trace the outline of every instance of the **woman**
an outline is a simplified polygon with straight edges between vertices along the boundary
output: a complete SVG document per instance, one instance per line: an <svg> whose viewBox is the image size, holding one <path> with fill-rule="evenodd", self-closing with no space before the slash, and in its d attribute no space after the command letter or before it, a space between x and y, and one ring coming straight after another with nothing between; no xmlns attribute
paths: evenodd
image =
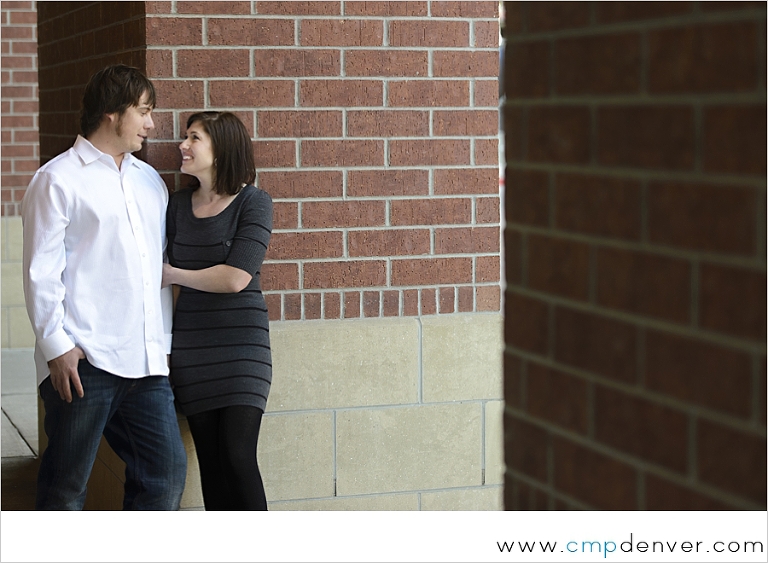
<svg viewBox="0 0 768 563"><path fill-rule="evenodd" d="M175 308L171 368L171 378L177 403L187 417L198 456L205 510L267 510L267 503L256 457L258 435L271 381L271 359L267 308L260 286L260 270L270 238L272 225L272 201L268 194L253 186L255 171L251 140L243 124L232 113L204 112L194 114L187 120L187 135L179 147L182 155L181 171L194 177L192 186L171 195L167 215L168 254L170 263L163 266L163 286L173 284L181 287Z"/></svg>

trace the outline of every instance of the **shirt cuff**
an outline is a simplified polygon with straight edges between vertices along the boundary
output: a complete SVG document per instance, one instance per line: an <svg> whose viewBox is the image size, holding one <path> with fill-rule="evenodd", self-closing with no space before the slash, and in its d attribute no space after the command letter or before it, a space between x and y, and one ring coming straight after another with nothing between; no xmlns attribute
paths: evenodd
<svg viewBox="0 0 768 563"><path fill-rule="evenodd" d="M57 331L45 339L38 340L38 344L46 362L54 359L73 349L75 344L67 333L63 330L64 329Z"/></svg>
<svg viewBox="0 0 768 563"><path fill-rule="evenodd" d="M170 355L172 348L172 334L165 334L165 341L166 353Z"/></svg>

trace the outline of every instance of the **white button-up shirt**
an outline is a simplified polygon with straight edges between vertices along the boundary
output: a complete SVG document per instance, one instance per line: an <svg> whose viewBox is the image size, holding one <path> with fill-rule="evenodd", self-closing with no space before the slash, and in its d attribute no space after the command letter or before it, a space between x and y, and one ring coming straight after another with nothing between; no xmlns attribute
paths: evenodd
<svg viewBox="0 0 768 563"><path fill-rule="evenodd" d="M48 162L34 176L22 200L24 287L26 305L36 339L35 356L38 385L50 374L46 363L79 345L91 364L112 374L128 378L168 374L167 355L171 349L172 293L170 288L161 290L162 266L166 242L165 215L168 198L167 188L157 172L150 166L129 154L125 155L119 170L113 157L100 151L79 135L72 148Z"/></svg>

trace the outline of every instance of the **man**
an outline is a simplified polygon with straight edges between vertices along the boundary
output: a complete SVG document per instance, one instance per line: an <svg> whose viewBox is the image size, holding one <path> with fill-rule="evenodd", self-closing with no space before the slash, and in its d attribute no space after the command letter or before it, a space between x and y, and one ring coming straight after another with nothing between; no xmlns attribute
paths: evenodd
<svg viewBox="0 0 768 563"><path fill-rule="evenodd" d="M25 301L36 339L35 358L40 395L45 405L45 431L49 439L38 474L36 508L40 510L82 510L87 485L102 435L126 464L124 510L178 510L186 476L186 456L179 432L169 380L167 356L171 348L172 295L161 287L168 191L155 169L129 154L139 150L154 126L151 115L156 101L152 83L135 68L114 64L96 73L85 88L80 119L81 132L71 149L42 166L33 177L22 203L24 279Z"/></svg>

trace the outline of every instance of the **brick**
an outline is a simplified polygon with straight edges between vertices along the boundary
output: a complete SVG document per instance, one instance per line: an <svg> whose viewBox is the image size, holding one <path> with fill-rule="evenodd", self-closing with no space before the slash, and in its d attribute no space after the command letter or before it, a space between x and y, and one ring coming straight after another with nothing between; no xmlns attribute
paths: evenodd
<svg viewBox="0 0 768 563"><path fill-rule="evenodd" d="M465 107L469 105L469 86L467 80L402 80L404 81L389 81L388 90L387 106L394 107Z"/></svg>
<svg viewBox="0 0 768 563"><path fill-rule="evenodd" d="M332 106L346 108L365 106L382 106L383 94L383 83L379 80L302 80L300 86L300 106L305 107Z"/></svg>
<svg viewBox="0 0 768 563"><path fill-rule="evenodd" d="M382 286L386 285L386 263L382 260L368 260L346 261L337 260L332 262L307 262L303 263L304 278L304 286L308 289L326 289L352 287L361 287Z"/></svg>
<svg viewBox="0 0 768 563"><path fill-rule="evenodd" d="M507 467L543 482L547 482L548 467L547 466L548 450L550 438L545 430L526 421L514 417L504 412L505 460Z"/></svg>
<svg viewBox="0 0 768 563"><path fill-rule="evenodd" d="M507 291L505 298L505 342L509 345L541 355L546 355L548 351L549 317L549 308L546 303L536 298L523 296Z"/></svg>
<svg viewBox="0 0 768 563"><path fill-rule="evenodd" d="M347 19L343 20L333 19L323 20L301 20L300 25L300 46L341 46L345 47L374 46L381 46L383 42L383 21L372 20Z"/></svg>
<svg viewBox="0 0 768 563"><path fill-rule="evenodd" d="M392 200L390 206L390 222L393 226L422 225L471 224L471 200L467 198L432 198L425 199Z"/></svg>
<svg viewBox="0 0 768 563"><path fill-rule="evenodd" d="M343 190L343 177L341 171L313 171L309 172L299 171L285 171L265 172L259 171L258 175L260 188L267 192L274 198L299 198L324 197L341 197Z"/></svg>
<svg viewBox="0 0 768 563"><path fill-rule="evenodd" d="M237 14L242 15L251 13L251 3L246 1L230 1L226 2L214 1L201 1L178 1L176 7L176 13L185 14L198 14L202 15L223 14Z"/></svg>
<svg viewBox="0 0 768 563"><path fill-rule="evenodd" d="M507 226L504 230L505 242L505 281L511 286L513 285L522 286L522 236L520 232Z"/></svg>
<svg viewBox="0 0 768 563"><path fill-rule="evenodd" d="M336 292L325 292L323 295L323 301L324 313L323 318L328 319L337 319L341 318L340 293Z"/></svg>
<svg viewBox="0 0 768 563"><path fill-rule="evenodd" d="M499 7L496 2L482 1L431 1L431 13L432 17L482 18L497 18L499 14Z"/></svg>
<svg viewBox="0 0 768 563"><path fill-rule="evenodd" d="M203 81L181 80L153 80L153 84L156 92L157 104L158 108L173 108L177 109L190 108L200 108L204 106L204 88Z"/></svg>
<svg viewBox="0 0 768 563"><path fill-rule="evenodd" d="M587 384L583 379L572 376L560 371L529 362L527 372L527 393L526 397L527 411L531 416L545 420L571 431L581 434L586 434L588 426L588 407Z"/></svg>
<svg viewBox="0 0 768 563"><path fill-rule="evenodd" d="M384 150L383 141L365 140L322 140L320 141L301 141L301 165L308 167L316 166L321 167L378 166L384 166Z"/></svg>
<svg viewBox="0 0 768 563"><path fill-rule="evenodd" d="M495 110L467 110L445 111L435 110L432 115L432 122L433 134L437 137L470 136L496 135L499 130L499 112Z"/></svg>
<svg viewBox="0 0 768 563"><path fill-rule="evenodd" d="M470 140L417 139L419 140L392 140L389 144L389 166L431 166L470 165Z"/></svg>
<svg viewBox="0 0 768 563"><path fill-rule="evenodd" d="M341 15L341 2L337 1L327 1L322 1L256 1L256 10L258 14L281 15Z"/></svg>
<svg viewBox="0 0 768 563"><path fill-rule="evenodd" d="M382 291L382 308L383 316L386 317L399 316L399 291Z"/></svg>
<svg viewBox="0 0 768 563"><path fill-rule="evenodd" d="M434 194L439 195L499 194L498 173L498 168L475 168L439 169L434 170Z"/></svg>
<svg viewBox="0 0 768 563"><path fill-rule="evenodd" d="M477 312L498 312L501 308L501 289L497 284L492 286L480 286L476 288L476 294Z"/></svg>
<svg viewBox="0 0 768 563"><path fill-rule="evenodd" d="M146 145L146 161L150 163L153 167L159 170L178 170L181 164L181 156L176 143L153 142Z"/></svg>
<svg viewBox="0 0 768 563"><path fill-rule="evenodd" d="M483 197L481 198L477 198L476 203L475 219L478 224L489 223L500 223L500 202L498 197Z"/></svg>
<svg viewBox="0 0 768 563"><path fill-rule="evenodd" d="M442 20L432 21L423 19L421 20L394 20L389 22L389 46L394 47L469 47L469 21L446 21Z"/></svg>
<svg viewBox="0 0 768 563"><path fill-rule="evenodd" d="M372 231L350 231L348 235L348 245L350 257L369 256L387 257L391 256L414 255L424 255L430 253L430 234L428 229L408 230L401 230Z"/></svg>
<svg viewBox="0 0 768 563"><path fill-rule="evenodd" d="M499 45L500 25L498 21L473 21L474 41L474 48L485 48L492 47L498 49Z"/></svg>
<svg viewBox="0 0 768 563"><path fill-rule="evenodd" d="M347 174L347 193L350 197L371 196L386 196L427 195L429 191L429 172L425 170L412 170L377 170L373 171L357 170L350 170Z"/></svg>
<svg viewBox="0 0 768 563"><path fill-rule="evenodd" d="M518 409L524 409L526 402L526 386L523 382L524 379L523 370L524 361L512 353L505 351L503 355L504 385L504 399L507 407Z"/></svg>
<svg viewBox="0 0 768 563"><path fill-rule="evenodd" d="M444 287L439 289L438 300L439 298L439 307L438 312L441 314L449 314L455 312L455 289L452 287Z"/></svg>
<svg viewBox="0 0 768 563"><path fill-rule="evenodd" d="M749 9L765 10L765 6L764 2L758 1L710 1L712 2L707 2L700 7L706 12L729 11L735 11Z"/></svg>
<svg viewBox="0 0 768 563"><path fill-rule="evenodd" d="M702 166L705 172L728 173L743 175L757 175L764 176L766 172L766 105L736 105L734 106L711 106L703 108Z"/></svg>
<svg viewBox="0 0 768 563"><path fill-rule="evenodd" d="M344 4L344 15L371 16L428 16L428 2L424 1L379 1L375 2L365 1L346 1Z"/></svg>
<svg viewBox="0 0 768 563"><path fill-rule="evenodd" d="M394 111L382 110L347 111L347 134L352 137L378 137L429 136L429 113L425 111L394 110Z"/></svg>
<svg viewBox="0 0 768 563"><path fill-rule="evenodd" d="M188 50L178 49L177 54L177 76L181 78L191 77L198 78L229 77L247 77L250 72L250 55L247 50L239 49L225 49Z"/></svg>
<svg viewBox="0 0 768 563"><path fill-rule="evenodd" d="M209 97L211 106L228 107L282 107L294 105L294 85L292 81L272 80L255 81L249 80L213 80L209 83ZM172 105L167 107L176 107Z"/></svg>
<svg viewBox="0 0 768 563"><path fill-rule="evenodd" d="M475 80L473 87L473 107L491 107L498 108L499 102L498 90L499 88L499 82L498 78L491 80Z"/></svg>
<svg viewBox="0 0 768 563"><path fill-rule="evenodd" d="M705 329L764 342L766 338L766 270L758 271L742 268L703 263L700 267L699 296L699 325Z"/></svg>
<svg viewBox="0 0 768 563"><path fill-rule="evenodd" d="M356 318L360 317L360 307L361 303L360 298L360 292L352 292L344 291L344 318Z"/></svg>
<svg viewBox="0 0 768 563"><path fill-rule="evenodd" d="M345 52L345 76L375 76L424 77L428 75L428 53L424 51L363 50L351 50Z"/></svg>
<svg viewBox="0 0 768 563"><path fill-rule="evenodd" d="M247 46L293 46L295 42L294 37L294 21L289 19L235 18L230 19L218 18L209 18L207 26L208 45Z"/></svg>
<svg viewBox="0 0 768 563"><path fill-rule="evenodd" d="M629 384L635 383L637 379L637 337L635 328L626 323L589 313L558 306L555 310L555 333L554 358L560 363L591 372L591 373Z"/></svg>
<svg viewBox="0 0 768 563"><path fill-rule="evenodd" d="M756 220L757 195L754 189L731 186L684 182L663 182L655 181L648 184L648 238L654 243L691 249L732 254L752 255L756 250Z"/></svg>
<svg viewBox="0 0 768 563"><path fill-rule="evenodd" d="M622 106L598 108L598 138L597 159L602 165L634 167L650 169L693 170L695 150L693 108L684 106Z"/></svg>
<svg viewBox="0 0 768 563"><path fill-rule="evenodd" d="M499 54L497 49L493 51L434 51L433 56L433 76L440 77L486 77L499 75Z"/></svg>
<svg viewBox="0 0 768 563"><path fill-rule="evenodd" d="M413 289L403 290L403 316L419 316L419 303L418 305L419 290Z"/></svg>
<svg viewBox="0 0 768 563"><path fill-rule="evenodd" d="M342 257L343 253L343 239L341 231L332 231L330 232L302 232L296 233L274 232L272 238L267 255L268 259L276 260Z"/></svg>
<svg viewBox="0 0 768 563"><path fill-rule="evenodd" d="M299 293L286 294L284 299L285 305L284 310L285 320L300 320L302 317L302 308L301 304L302 300L302 295Z"/></svg>
<svg viewBox="0 0 768 563"><path fill-rule="evenodd" d="M435 254L451 254L462 253L471 254L495 252L499 252L499 229L495 227L465 227L463 228L439 228L435 230Z"/></svg>
<svg viewBox="0 0 768 563"><path fill-rule="evenodd" d="M735 22L659 29L650 31L648 35L648 88L651 93L688 93L743 92L753 91L758 85L758 71L757 24L753 22Z"/></svg>
<svg viewBox="0 0 768 563"><path fill-rule="evenodd" d="M0 59L0 63L4 69L10 70L13 69L27 69L34 68L34 57L30 56L8 55L3 55Z"/></svg>
<svg viewBox="0 0 768 563"><path fill-rule="evenodd" d="M322 297L322 293L307 293L303 295L304 313L304 319L309 320L320 319L322 315L322 310L321 305Z"/></svg>
<svg viewBox="0 0 768 563"><path fill-rule="evenodd" d="M304 228L324 228L341 227L345 228L352 227L366 227L383 226L385 218L385 202L379 201L361 200L363 201L308 201L304 203L302 215Z"/></svg>
<svg viewBox="0 0 768 563"><path fill-rule="evenodd" d="M458 312L473 312L474 308L474 288L471 286L462 286L458 288L458 307L457 305Z"/></svg>
<svg viewBox="0 0 768 563"><path fill-rule="evenodd" d="M173 50L167 50L147 49L146 54L146 74L153 79L158 78L169 78L173 77Z"/></svg>
<svg viewBox="0 0 768 563"><path fill-rule="evenodd" d="M380 291L364 291L363 294L363 313L365 317L380 317Z"/></svg>
<svg viewBox="0 0 768 563"><path fill-rule="evenodd" d="M544 97L549 95L550 89L551 48L549 41L538 41L520 42L506 42L504 78L504 90L508 98L519 98ZM559 71L567 72L566 68Z"/></svg>
<svg viewBox="0 0 768 563"><path fill-rule="evenodd" d="M690 316L691 266L682 260L627 250L607 248L597 248L596 272L597 277L596 292L596 300L599 305L625 310L638 314L667 320L678 323L688 323Z"/></svg>
<svg viewBox="0 0 768 563"><path fill-rule="evenodd" d="M589 297L589 259L590 249L588 245L578 242L550 237L531 234L528 238L528 286L532 289L576 300L586 301Z"/></svg>
<svg viewBox="0 0 768 563"><path fill-rule="evenodd" d="M556 178L555 215L555 226L560 229L614 238L639 240L641 233L641 182L632 179L578 174L558 174Z"/></svg>
<svg viewBox="0 0 768 563"><path fill-rule="evenodd" d="M474 143L474 163L479 166L486 165L498 165L499 160L498 139L476 139Z"/></svg>
<svg viewBox="0 0 768 563"><path fill-rule="evenodd" d="M281 320L282 316L282 303L281 295L277 294L265 294L264 297L267 305L269 321L277 321Z"/></svg>
<svg viewBox="0 0 768 563"><path fill-rule="evenodd" d="M735 508L721 502L696 491L683 487L652 474L647 474L645 478L645 509L650 510L665 510L669 511L694 510L698 511L721 510L734 510Z"/></svg>
<svg viewBox="0 0 768 563"><path fill-rule="evenodd" d="M590 9L588 2L577 2L546 2L527 4L527 12L528 32L550 31L589 26Z"/></svg>
<svg viewBox="0 0 768 563"><path fill-rule="evenodd" d="M261 77L278 76L287 77L340 76L340 51L329 49L303 49L297 47L289 49L260 49L255 52L254 71L256 76Z"/></svg>
<svg viewBox="0 0 768 563"><path fill-rule="evenodd" d="M596 4L596 18L599 23L613 23L642 20L647 20L687 14L692 12L693 3L684 1L670 2L640 1L633 2L617 1L607 1Z"/></svg>
<svg viewBox="0 0 768 563"><path fill-rule="evenodd" d="M687 449L688 437L688 417L685 413L612 389L597 385L595 392L594 406L595 428L595 438L599 441L642 459L681 473L685 473L688 463Z"/></svg>
<svg viewBox="0 0 768 563"><path fill-rule="evenodd" d="M263 291L274 291L298 289L298 265L294 263L278 263L268 262L262 265L261 274L261 280Z"/></svg>
<svg viewBox="0 0 768 563"><path fill-rule="evenodd" d="M683 401L743 418L749 418L751 413L752 365L750 356L746 353L707 342L649 330L646 337L645 384L648 389Z"/></svg>
<svg viewBox="0 0 768 563"><path fill-rule="evenodd" d="M183 18L167 17L159 18L151 17L146 17L146 44L156 46L164 45L173 46L198 46L203 44L202 37L202 18Z"/></svg>
<svg viewBox="0 0 768 563"><path fill-rule="evenodd" d="M417 259L392 259L391 264L391 286L411 286L468 283L472 282L472 258L419 258Z"/></svg>
<svg viewBox="0 0 768 563"><path fill-rule="evenodd" d="M505 184L506 192L506 220L510 223L519 223L527 225L547 226L549 222L549 176L547 172L532 170L521 170L508 168L506 172Z"/></svg>
<svg viewBox="0 0 768 563"><path fill-rule="evenodd" d="M430 315L437 313L436 289L427 288L421 290L421 315Z"/></svg>
<svg viewBox="0 0 768 563"><path fill-rule="evenodd" d="M298 229L298 203L288 202L273 202L273 230L284 229Z"/></svg>
<svg viewBox="0 0 768 563"><path fill-rule="evenodd" d="M601 510L637 510L637 480L635 470L626 464L584 447L570 442L563 438L555 437L553 443L554 486L556 490L563 492Z"/></svg>
<svg viewBox="0 0 768 563"><path fill-rule="evenodd" d="M252 143L254 150L254 159L256 168L293 167L296 165L295 158L295 145L294 141L253 141Z"/></svg>
<svg viewBox="0 0 768 563"><path fill-rule="evenodd" d="M586 107L559 107L542 106L530 108L528 123L528 160L536 162L544 162L578 164L586 164L590 157L590 121L589 112Z"/></svg>
<svg viewBox="0 0 768 563"><path fill-rule="evenodd" d="M258 111L258 137L342 137L342 112L338 111Z"/></svg>
<svg viewBox="0 0 768 563"><path fill-rule="evenodd" d="M766 441L764 436L755 435L722 426L704 419L699 419L697 426L697 453L698 477L703 482L749 499L764 506L766 494Z"/></svg>
<svg viewBox="0 0 768 563"><path fill-rule="evenodd" d="M244 111L238 110L229 110L242 122L251 138L255 136L255 130L253 126L254 120L253 111L249 109ZM178 120L182 134L184 134L186 127L187 120L198 110L194 111L180 111L178 114Z"/></svg>
<svg viewBox="0 0 768 563"><path fill-rule="evenodd" d="M558 94L565 95L608 94L626 94L639 93L641 84L641 37L639 33L625 33L585 37L565 38L555 42L555 64L557 69L555 87Z"/></svg>

